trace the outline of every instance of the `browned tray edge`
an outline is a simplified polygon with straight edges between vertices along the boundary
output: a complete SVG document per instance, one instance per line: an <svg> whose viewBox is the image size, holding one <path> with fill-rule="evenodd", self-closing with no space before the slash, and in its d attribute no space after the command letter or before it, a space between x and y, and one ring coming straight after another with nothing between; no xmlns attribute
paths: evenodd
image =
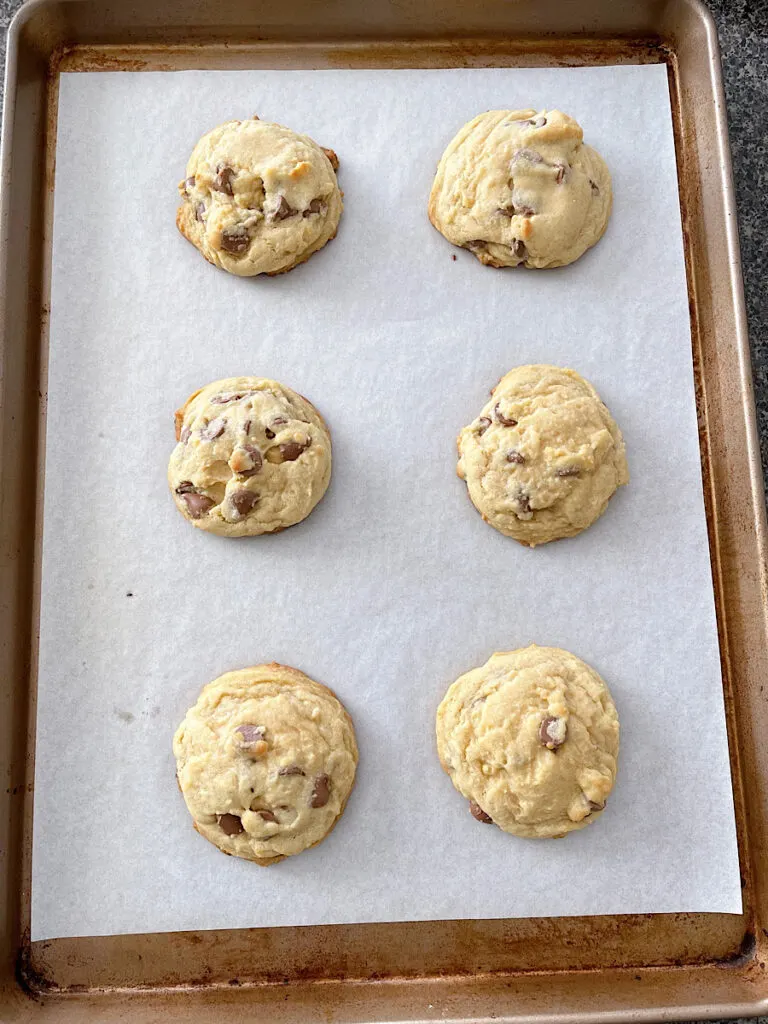
<svg viewBox="0 0 768 1024"><path fill-rule="evenodd" d="M759 459L756 437L754 410L751 404L751 376L749 368L748 351L746 347L746 335L743 308L743 301L740 294L740 281L738 263L738 248L734 229L733 200L729 180L729 164L727 160L722 169L724 184L722 197L727 208L728 243L731 260L730 264L731 268L730 284L733 303L733 311L735 319L741 358L740 371L740 396L744 405L742 410L746 435L748 460L750 464L750 471L747 490L751 492L751 507L754 512L755 533L753 539L760 555L765 553L765 533L764 510L762 499L762 482L760 474ZM706 474L709 462L712 457L711 450L711 438L705 422L703 426L702 447L703 459L705 465L705 483L707 488L709 509L714 516L719 513L716 490L717 479L715 473ZM710 531L712 547L713 563L716 569L716 579L720 581L718 600L718 609L724 608L727 597L722 581L730 570L729 566L723 566L723 556L719 540L720 528ZM747 968L765 954L762 948L763 937L758 929L759 940L751 940L748 935L745 946L731 963L732 968L737 970ZM760 1007L757 1002L747 1002L733 1003L729 1006L720 1003L712 1008L712 1015L717 1015L721 1013L738 1013L742 1015L748 1012L758 1012ZM728 644L724 619L727 623L727 616L720 614L719 619L720 623L722 647L724 654L724 672L726 679L731 680L732 671L728 654L732 653ZM14 61L18 44L19 25L15 23L16 37L9 38L9 60L7 78L9 85L8 93L9 97L13 89ZM692 294L692 312L698 313L699 305L702 301L700 290L697 290L697 275L689 259L689 283ZM681 165L681 185L687 172L686 165L686 148L691 145L690 141L680 137L682 132L678 131L678 153ZM25 971L26 981L34 986L36 982L40 984L43 992L47 988L45 978L35 977L35 970L27 960ZM117 51L120 50L125 55L125 48L115 47L115 51L108 54L107 69L118 66L126 66L125 56L119 57ZM47 296L47 282L50 268L46 265L40 265L40 286L39 297ZM10 145L10 131L4 130L3 167L4 184L6 184L6 169L10 156L10 152L6 150L6 145ZM701 337L702 329L695 316L694 321L694 336L698 349L699 368L702 368ZM105 67L105 63L97 64L99 51L95 49L91 52L85 52L86 68ZM43 219L46 225L50 224L50 207L52 200L52 195L50 187L52 183L49 177L45 191L47 198L47 208ZM465 989L467 983L471 984L475 982L490 986L495 975L489 975L484 978L464 979ZM735 733L733 728L735 714L729 714L730 734L734 756L736 756ZM73 51L66 49L62 49L57 56L57 60L69 62L73 60ZM2 222L4 230L4 237L8 238L8 234L5 230L9 212L4 202L2 214ZM688 224L686 232L689 244L687 250L690 257L690 246L696 243L696 239L691 237L693 229ZM694 202L694 210L686 211L684 203L684 220L695 218L698 211ZM701 398L705 413L713 399L705 393ZM45 365L39 360L37 369L39 378L44 380ZM38 0L31 7L36 8L43 8L49 6L47 0ZM742 771L736 775L737 790L743 779L743 765ZM45 319L47 312L44 304L41 300L40 305L43 314L44 330L46 326ZM26 822L27 834L26 839L30 838L29 831L31 820L27 812ZM668 971L667 967L655 967L649 969L655 973ZM696 1015L703 1016L702 1006L694 1006ZM761 594L765 594L764 581L761 574L759 583L761 587ZM672 974L692 970L685 967L678 967ZM589 1015L593 1019L607 1019L604 1012L595 1016ZM28 896L28 863L25 881L25 892ZM679 1006L675 1008L683 1017L688 1012ZM765 607L763 602L761 607L762 625L764 627L764 617ZM716 80L713 85L720 90L720 97L722 93L720 81ZM329 986L335 987L334 983L325 981L323 984L327 990ZM750 888L750 877L752 872L747 869L747 884ZM2 567L3 575L8 567L4 557ZM434 984L434 982L414 982L406 984ZM152 65L167 67L168 63L160 62ZM39 546L36 550L36 560L39 565ZM54 73L51 84L55 85L57 77ZM588 917L585 921L594 923L596 919ZM765 922L765 916L761 913L759 920ZM354 48L350 46L346 52L351 54ZM38 545L39 543L39 528L36 532ZM452 49L454 44L447 44L447 49ZM682 102L678 94L677 98L678 106ZM36 591L32 597L36 601L38 595ZM33 718L33 708L30 708L30 718ZM446 978L442 981L452 980L457 982L455 978ZM757 922L752 921L750 925L754 928ZM766 990L761 985L763 998ZM545 52L546 47L545 43L540 52ZM142 59L141 66L146 67L146 63ZM568 919L573 923L581 919ZM531 49L530 44L525 44L527 50ZM538 975L533 970L529 976ZM579 1019L584 1019L584 1014L579 1014ZM744 840L744 834L743 829L740 839ZM31 806L31 798L25 802ZM48 169L49 175L52 170L52 164ZM42 488L42 479L39 480L40 488ZM511 48L507 46L505 51L509 52ZM750 935L756 934L750 928ZM728 709L733 713L733 705ZM746 847L742 845L742 855ZM673 87L673 100L676 92ZM648 1009L645 1014L654 1012ZM33 729L29 736L35 735ZM694 972L702 969L695 967ZM53 124L49 124L49 129L53 128ZM44 416L44 407L40 413ZM255 990L251 989L249 993L253 994ZM545 922L538 922L543 927ZM539 59L538 51L535 60ZM670 1015L667 1009L665 1016ZM51 156L53 152L52 146L50 150ZM224 50L232 49L225 46ZM139 60L133 66L134 70ZM7 427L5 421L2 426ZM73 991L77 991L76 984ZM66 997L69 1001L73 997ZM708 915L695 915L705 917ZM735 253L736 259L732 260ZM676 76L673 75L673 83ZM55 105L51 108L55 111ZM689 159L694 160L693 155ZM187 991L195 991L194 988ZM8 487L9 492L13 489ZM7 697L4 692L3 698ZM612 919L620 921L623 919ZM727 147L727 137L725 143ZM6 402L6 412L8 407ZM393 982L387 984L397 984ZM36 577L36 586L38 581ZM761 901L761 910L763 905Z"/></svg>

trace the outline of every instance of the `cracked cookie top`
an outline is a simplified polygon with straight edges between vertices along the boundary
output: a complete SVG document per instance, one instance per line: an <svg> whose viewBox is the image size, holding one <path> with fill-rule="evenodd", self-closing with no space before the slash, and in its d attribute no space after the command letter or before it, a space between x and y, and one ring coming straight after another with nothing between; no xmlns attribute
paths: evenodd
<svg viewBox="0 0 768 1024"><path fill-rule="evenodd" d="M579 658L562 649L533 645L510 652L496 652L484 665L464 674L449 688L437 711L437 739L440 762L458 791L469 801L469 811L476 820L497 826L510 834L531 838L556 838L588 825L601 815L615 780L619 743L619 720L609 690L597 672Z"/></svg>
<svg viewBox="0 0 768 1024"><path fill-rule="evenodd" d="M592 524L605 510L617 487L629 481L624 442L619 428L592 385L573 370L544 365L531 365L513 368L499 381L477 418L459 433L457 475L465 480L471 500L486 522L501 532L530 547L577 534Z"/></svg>
<svg viewBox="0 0 768 1024"><path fill-rule="evenodd" d="M291 389L272 380L256 377L236 377L215 381L193 394L175 416L177 444L169 461L168 481L177 507L185 518L201 529L231 538L276 532L304 520L326 492L331 472L331 439L326 424L312 403Z"/></svg>
<svg viewBox="0 0 768 1024"><path fill-rule="evenodd" d="M182 200L177 213L177 227L209 262L239 277L281 273L306 260L335 236L342 209L342 196L336 177L338 162L334 151L321 148L310 138L277 124L265 122L255 117L246 121L232 120L212 129L197 143L188 162L185 180L178 185Z"/></svg>
<svg viewBox="0 0 768 1024"><path fill-rule="evenodd" d="M612 205L611 177L601 156L582 141L583 131L576 121L559 111L499 110L482 113L462 128L448 146L440 160L429 201L429 217L436 229L455 245L469 249L483 264L495 267L557 267L573 262L598 241L606 229Z"/></svg>

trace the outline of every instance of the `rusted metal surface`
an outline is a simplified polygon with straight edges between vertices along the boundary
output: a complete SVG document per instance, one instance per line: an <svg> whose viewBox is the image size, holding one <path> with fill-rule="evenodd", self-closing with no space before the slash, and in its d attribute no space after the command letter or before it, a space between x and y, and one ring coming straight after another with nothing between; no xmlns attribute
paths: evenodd
<svg viewBox="0 0 768 1024"><path fill-rule="evenodd" d="M522 0L514 4L483 0L467 5L444 0L405 0L397 5L292 0L255 6L252 1L152 0L33 0L18 15L9 40L2 162L2 360L0 567L0 833L0 1020L81 1024L170 1020L312 1022L468 1020L627 1020L745 1015L768 1012L768 752L764 739L768 726L766 534L725 120L715 33L708 15L695 0ZM685 242L702 459L736 804L745 907L744 916L694 914L410 923L221 931L28 942L32 806L50 256L58 76L61 70L168 70L191 68L567 66L664 61L669 70Z"/></svg>

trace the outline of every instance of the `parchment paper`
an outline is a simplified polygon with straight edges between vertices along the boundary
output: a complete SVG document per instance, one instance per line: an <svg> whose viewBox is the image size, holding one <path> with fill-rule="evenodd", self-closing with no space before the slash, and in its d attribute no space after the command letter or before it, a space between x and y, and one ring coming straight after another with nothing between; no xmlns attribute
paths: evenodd
<svg viewBox="0 0 768 1024"><path fill-rule="evenodd" d="M666 69L651 66L596 69L64 74L61 83L56 185L34 840L33 938L127 932L388 920L692 911L740 912L740 884L697 436L686 289ZM226 670L274 659L300 668L337 691L354 717L361 753L357 786L340 825L320 847L265 870L223 855L194 832L174 779L171 736L202 685ZM434 712L449 683L493 653L534 642L566 647L593 664L611 686L623 724L619 777L606 813L596 825L559 842L521 840L474 822L435 757ZM616 202L606 237L575 265L556 271L494 271L449 245L427 222L426 202L437 159L457 129L480 110L524 106L563 108L577 118L612 170ZM596 525L575 539L528 551L482 523L455 474L455 437L505 370L527 361L571 365L593 381L625 432L632 478ZM273 537L231 541L195 531L177 513L165 485L175 409L195 389L218 377L250 373L277 378L312 398L333 428L334 475L328 496L305 523ZM277 279L240 280L210 268L174 228L175 188L197 137L224 119L253 114L280 121L338 150L346 206L338 237L305 266Z"/></svg>

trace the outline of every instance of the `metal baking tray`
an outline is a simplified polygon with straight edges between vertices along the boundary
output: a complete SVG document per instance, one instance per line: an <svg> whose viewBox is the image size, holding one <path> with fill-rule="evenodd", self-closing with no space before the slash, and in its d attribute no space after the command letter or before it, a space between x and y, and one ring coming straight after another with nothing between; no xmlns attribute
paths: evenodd
<svg viewBox="0 0 768 1024"><path fill-rule="evenodd" d="M768 1012L768 706L766 520L749 359L725 112L715 27L698 0L404 0L389 2L280 0L30 0L15 17L9 33L2 152L0 356L2 360L0 566L0 768L0 1021L86 1024L167 1020L310 1022L393 1021L652 1020L754 1015ZM240 68L550 66L665 62L673 109L685 241L702 459L735 795L744 901L743 916L704 914L454 921L217 931L29 941L31 848L50 263L59 71Z"/></svg>

